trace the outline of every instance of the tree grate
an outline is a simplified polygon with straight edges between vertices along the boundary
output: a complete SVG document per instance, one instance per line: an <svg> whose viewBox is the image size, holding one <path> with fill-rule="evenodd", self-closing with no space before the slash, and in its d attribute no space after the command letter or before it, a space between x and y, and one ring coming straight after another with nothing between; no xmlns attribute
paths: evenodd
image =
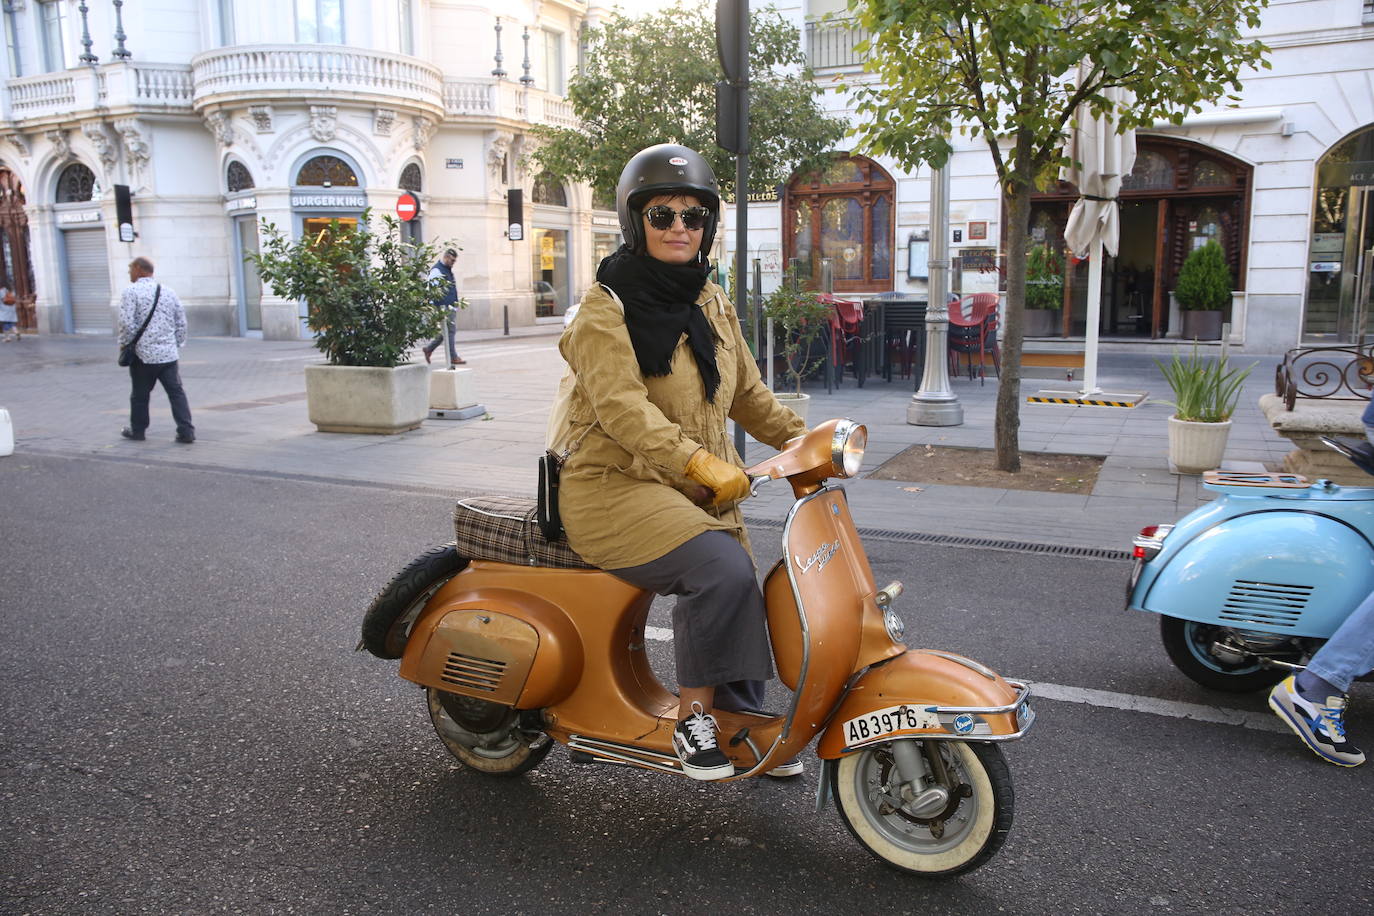
<svg viewBox="0 0 1374 916"><path fill-rule="evenodd" d="M1045 554L1075 558L1118 560L1131 559L1132 555L1129 551L1059 544L1051 544L1010 540L881 529L859 528L859 533L863 538L956 547L1000 550L1023 553ZM747 518L748 525L759 527L781 529L784 523L779 519Z"/></svg>

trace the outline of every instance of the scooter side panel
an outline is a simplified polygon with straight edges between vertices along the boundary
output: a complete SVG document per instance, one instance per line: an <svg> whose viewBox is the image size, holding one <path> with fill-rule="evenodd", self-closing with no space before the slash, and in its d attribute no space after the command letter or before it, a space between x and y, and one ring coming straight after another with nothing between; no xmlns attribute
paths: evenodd
<svg viewBox="0 0 1374 916"><path fill-rule="evenodd" d="M565 698L581 678L584 665L583 639L565 610L541 594L575 594L588 601L613 600L630 587L598 572L520 567L485 561L473 561L434 595L415 623L401 662L400 676L423 685L523 708L539 708ZM486 672L472 677L450 677L455 671ZM602 583L611 579L609 590Z"/></svg>
<svg viewBox="0 0 1374 916"><path fill-rule="evenodd" d="M1017 735L1027 729L1034 718L1027 705L1016 703L1023 693L1004 679L975 662L964 662L949 654L914 650L870 668L847 693L817 745L817 755L822 759L836 759L871 744L909 737L925 737L949 740L986 740ZM866 721L872 713L906 705L913 715L900 724L917 726L878 731L867 729ZM1007 712L942 716L933 712L933 707L1009 708ZM877 723L880 730L889 724L884 720Z"/></svg>
<svg viewBox="0 0 1374 916"><path fill-rule="evenodd" d="M1314 511L1253 511L1222 519L1200 532L1170 533L1164 551L1146 566L1150 576L1142 576L1130 603L1133 607L1195 622L1307 637L1329 637L1350 612L1374 589L1374 552L1362 534L1347 523Z"/></svg>

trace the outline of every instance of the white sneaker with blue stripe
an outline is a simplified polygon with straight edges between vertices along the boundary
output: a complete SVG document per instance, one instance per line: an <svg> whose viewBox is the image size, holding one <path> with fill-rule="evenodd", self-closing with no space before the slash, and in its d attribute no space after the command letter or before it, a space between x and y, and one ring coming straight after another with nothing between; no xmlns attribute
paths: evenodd
<svg viewBox="0 0 1374 916"><path fill-rule="evenodd" d="M1365 763L1365 755L1345 738L1344 713L1348 700L1344 695L1328 696L1323 705L1306 700L1297 692L1294 675L1274 687L1269 696L1268 705L1311 750L1327 761L1340 766L1353 767Z"/></svg>

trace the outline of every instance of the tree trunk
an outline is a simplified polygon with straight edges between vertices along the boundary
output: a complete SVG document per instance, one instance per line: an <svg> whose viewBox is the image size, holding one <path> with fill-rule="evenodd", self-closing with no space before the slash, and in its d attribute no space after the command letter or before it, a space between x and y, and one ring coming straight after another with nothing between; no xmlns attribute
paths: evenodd
<svg viewBox="0 0 1374 916"><path fill-rule="evenodd" d="M1019 437L1020 376L1024 333L1023 324L1027 269L1026 247L1030 210L1031 183L1027 181L1012 181L1007 188L1007 291L1002 349L1002 362L995 414L996 465L999 470L1015 472L1020 470Z"/></svg>

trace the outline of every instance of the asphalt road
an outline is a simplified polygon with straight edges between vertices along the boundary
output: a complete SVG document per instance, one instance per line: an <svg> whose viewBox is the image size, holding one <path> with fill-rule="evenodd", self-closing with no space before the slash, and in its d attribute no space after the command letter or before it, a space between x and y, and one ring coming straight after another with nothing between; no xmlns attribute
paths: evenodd
<svg viewBox="0 0 1374 916"><path fill-rule="evenodd" d="M353 651L362 609L400 563L447 537L449 499L419 492L105 460L17 455L0 461L0 787L0 913L685 913L1210 913L1365 912L1374 896L1365 816L1374 808L1374 769L1342 770L1321 763L1287 734L1078 702L1038 699L1039 720L1027 740L1005 747L1016 788L1016 822L1004 850L981 870L955 881L924 883L883 867L852 840L832 809L813 813L817 767L798 780L711 785L571 761L560 748L523 779L498 780L464 771L431 733L420 691L395 676L395 664ZM900 578L909 586L900 603L914 643L964 652L1008 674L1051 685L1263 713L1263 696L1223 696L1192 685L1168 664L1152 618L1120 610L1126 563L871 540L868 546L879 581ZM1374 746L1374 689L1357 687L1351 733ZM777 550L777 531L760 528L754 538L761 561ZM654 643L655 664L670 679L670 645ZM663 607L650 624L668 626Z"/></svg>

